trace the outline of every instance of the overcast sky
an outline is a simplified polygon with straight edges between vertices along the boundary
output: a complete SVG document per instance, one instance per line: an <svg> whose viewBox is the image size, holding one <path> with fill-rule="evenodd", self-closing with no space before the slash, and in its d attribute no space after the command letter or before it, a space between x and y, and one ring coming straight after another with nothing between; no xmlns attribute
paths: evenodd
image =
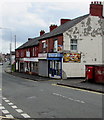
<svg viewBox="0 0 104 120"><path fill-rule="evenodd" d="M39 36L40 30L44 30L47 32L49 32L49 27L51 24L55 24L60 25L60 19L63 18L72 19L82 15L88 14L89 12L89 5L91 2L91 0L36 0L38 1L34 0L2 0L0 8L0 42L2 43L0 48L0 52L5 53L9 52L10 46L10 42L12 39L12 50L14 50L14 35L16 35L17 47L18 47L25 42L26 42L29 37L35 38L33 37Z"/></svg>

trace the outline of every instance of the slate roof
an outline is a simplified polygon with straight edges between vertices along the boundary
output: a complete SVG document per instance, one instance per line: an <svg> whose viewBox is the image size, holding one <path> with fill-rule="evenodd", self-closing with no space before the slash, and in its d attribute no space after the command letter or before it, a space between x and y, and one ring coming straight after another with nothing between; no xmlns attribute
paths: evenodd
<svg viewBox="0 0 104 120"><path fill-rule="evenodd" d="M88 14L83 16L82 16L74 19L63 24L51 31L51 32L43 34L42 36L34 38L30 38L30 40L29 40L25 43L16 49L20 49L35 46L33 45L38 45L39 41L40 40L52 37L52 36L56 36L62 34L66 31L72 27L76 24L80 22L84 19L88 17L90 15Z"/></svg>
<svg viewBox="0 0 104 120"><path fill-rule="evenodd" d="M46 33L38 37L34 38L28 38L31 40L29 40L19 47L16 49L21 49L34 46L39 44L39 39L41 39L44 35L44 37L48 35L50 33Z"/></svg>
<svg viewBox="0 0 104 120"><path fill-rule="evenodd" d="M48 34L46 35L48 36L43 36L43 37L39 39L41 40L42 39L49 38L50 37L59 35L63 33L72 27L76 24L80 22L84 19L88 17L90 15L88 14L83 16L82 16L74 19L63 24L53 30Z"/></svg>

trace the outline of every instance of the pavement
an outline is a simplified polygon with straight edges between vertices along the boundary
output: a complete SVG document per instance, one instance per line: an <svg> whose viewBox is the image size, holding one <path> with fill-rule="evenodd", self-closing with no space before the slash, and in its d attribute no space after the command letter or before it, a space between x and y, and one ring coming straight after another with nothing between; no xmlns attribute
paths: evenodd
<svg viewBox="0 0 104 120"><path fill-rule="evenodd" d="M71 79L63 80L57 80L57 86L58 85L70 87L82 89L96 92L104 93L104 84L93 83L88 81L85 81L85 79L75 79L69 78ZM30 75L25 73L13 72L11 74L10 66L8 66L7 68L6 66L5 72L6 72L15 76L21 77L27 79L38 81L43 81L52 80L56 80L56 79L46 77L42 77L37 75Z"/></svg>

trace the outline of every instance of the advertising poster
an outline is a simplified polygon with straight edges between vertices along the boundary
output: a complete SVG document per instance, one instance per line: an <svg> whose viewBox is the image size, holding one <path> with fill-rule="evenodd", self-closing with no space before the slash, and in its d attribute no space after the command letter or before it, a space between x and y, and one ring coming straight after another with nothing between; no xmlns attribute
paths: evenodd
<svg viewBox="0 0 104 120"><path fill-rule="evenodd" d="M63 51L63 49L62 45L58 45L58 51L61 52Z"/></svg>
<svg viewBox="0 0 104 120"><path fill-rule="evenodd" d="M79 53L64 53L63 58L63 62L73 62L80 63L81 61L81 54Z"/></svg>

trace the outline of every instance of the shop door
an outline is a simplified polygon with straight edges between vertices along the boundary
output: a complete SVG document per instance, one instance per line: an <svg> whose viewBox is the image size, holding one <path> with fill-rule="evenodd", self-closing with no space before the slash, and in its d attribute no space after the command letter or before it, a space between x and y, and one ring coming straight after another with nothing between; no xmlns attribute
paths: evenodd
<svg viewBox="0 0 104 120"><path fill-rule="evenodd" d="M58 61L54 60L56 61L52 60L50 61L49 62L49 77L57 78L61 78L61 61Z"/></svg>
<svg viewBox="0 0 104 120"><path fill-rule="evenodd" d="M20 72L24 72L24 63L20 63Z"/></svg>

